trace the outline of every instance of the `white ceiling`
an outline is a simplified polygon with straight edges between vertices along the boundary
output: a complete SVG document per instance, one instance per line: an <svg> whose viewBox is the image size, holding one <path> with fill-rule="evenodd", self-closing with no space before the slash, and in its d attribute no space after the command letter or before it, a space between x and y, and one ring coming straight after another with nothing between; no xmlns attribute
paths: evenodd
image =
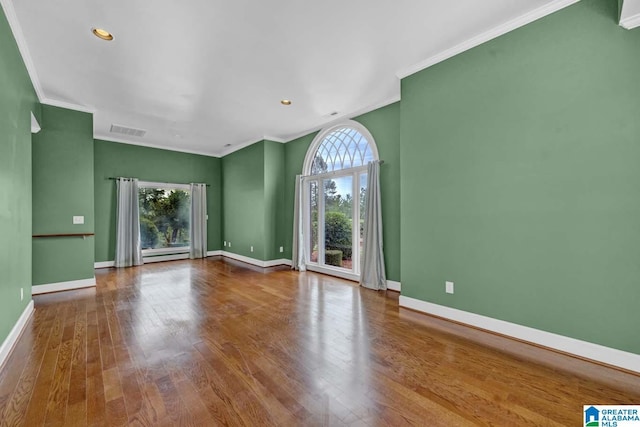
<svg viewBox="0 0 640 427"><path fill-rule="evenodd" d="M285 142L338 119L350 117L400 99L400 78L578 0L430 0L325 0L321 1L289 0L195 0L186 2L175 0L114 0L107 2L95 0L1 0L42 102L94 112L94 137L105 139L220 156L264 138ZM109 132L112 123L147 130L143 138L127 137ZM115 40L106 43L91 34L91 27L103 27L114 34ZM287 108L278 102L285 97L294 103Z"/></svg>

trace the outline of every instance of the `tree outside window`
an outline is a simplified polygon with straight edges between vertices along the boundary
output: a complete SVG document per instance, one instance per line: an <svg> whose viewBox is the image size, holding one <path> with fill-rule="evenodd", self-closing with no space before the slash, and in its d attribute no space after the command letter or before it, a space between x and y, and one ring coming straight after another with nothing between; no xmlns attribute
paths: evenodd
<svg viewBox="0 0 640 427"><path fill-rule="evenodd" d="M189 246L190 242L189 230L190 212L190 195L188 191L177 189L149 188L139 188L140 217L140 228L142 249L151 249Z"/></svg>

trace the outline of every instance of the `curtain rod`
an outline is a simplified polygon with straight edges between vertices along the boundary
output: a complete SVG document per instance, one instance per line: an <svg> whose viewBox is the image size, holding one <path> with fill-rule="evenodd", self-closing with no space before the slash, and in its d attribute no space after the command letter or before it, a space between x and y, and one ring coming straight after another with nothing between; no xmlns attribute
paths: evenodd
<svg viewBox="0 0 640 427"><path fill-rule="evenodd" d="M190 185L188 184L175 183L163 182L158 182L154 181L155 183L162 184L171 184L186 185ZM116 180L120 178L128 179L132 179L131 178L119 177L110 177L107 179L112 180ZM208 184L204 184L208 187L212 186L209 184Z"/></svg>

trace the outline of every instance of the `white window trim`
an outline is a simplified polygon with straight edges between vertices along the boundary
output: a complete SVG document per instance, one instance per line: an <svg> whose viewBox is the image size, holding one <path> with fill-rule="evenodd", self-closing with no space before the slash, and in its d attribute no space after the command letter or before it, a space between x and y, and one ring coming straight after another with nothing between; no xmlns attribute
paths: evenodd
<svg viewBox="0 0 640 427"><path fill-rule="evenodd" d="M316 153L326 136L337 129L348 127L356 130L365 137L369 143L374 159L379 160L379 155L375 141L368 129L358 122L351 120L347 120L331 126L319 132L314 139L307 151L303 165L302 175L306 176L311 175L312 168ZM347 171L355 168L351 168L347 169L341 169L334 172ZM366 164L362 166L366 168Z"/></svg>
<svg viewBox="0 0 640 427"><path fill-rule="evenodd" d="M190 184L175 184L163 182L159 182L139 181L137 186L140 188L161 188L166 190L177 189L185 191L190 191Z"/></svg>
<svg viewBox="0 0 640 427"><path fill-rule="evenodd" d="M348 176L352 178L353 211L352 226L352 242L359 242L360 236L359 221L360 215L359 192L361 185L360 180L362 173L367 172L367 166L361 166L359 167L345 169L318 175L314 175L303 178L303 199L305 202L303 206L304 230L305 236L311 236L311 230L310 221L311 213L310 204L306 202L310 197L310 183L315 181L317 183L318 193L317 199L318 203L318 217L325 217L325 206L323 188L323 180L337 177L344 177ZM305 250L306 264L311 270L334 275L352 280L359 280L360 274L360 253L359 248L352 251L352 268L350 269L328 265L324 263L325 255L325 250L324 245L319 244L318 257L318 262L311 261L310 254ZM325 241L325 231L324 227L319 227L318 234L318 243ZM305 248L310 243L305 237ZM358 227L354 226L357 220Z"/></svg>
<svg viewBox="0 0 640 427"><path fill-rule="evenodd" d="M311 215L310 198L310 182L316 181L318 189L318 217L324 217L324 197L322 180L346 176L352 176L353 217L352 224L358 224L358 226L352 226L352 242L359 242L359 221L360 213L359 199L360 175L367 172L367 165L335 170L321 174L311 175L312 167L318 150L327 135L334 131L345 127L355 129L368 141L373 157L377 162L380 158L375 141L368 129L358 122L351 120L346 120L331 126L319 132L312 142L307 151L303 165L303 179L302 204L304 223L305 247L309 247L311 232L310 219ZM304 250L306 261L307 269L325 274L337 276L348 280L359 281L360 277L360 257L359 244L356 250L356 243L352 244L354 248L352 255L352 268L348 269L324 264L324 244L319 244L324 241L324 227L319 227L318 234L318 262L311 262L311 255L308 250Z"/></svg>
<svg viewBox="0 0 640 427"><path fill-rule="evenodd" d="M170 190L182 190L190 193L191 187L189 184L177 184L162 182L138 181L138 188L146 188ZM149 249L142 249L142 255L154 257L154 256L178 254L189 253L190 249L190 246L182 246L178 247L161 248Z"/></svg>

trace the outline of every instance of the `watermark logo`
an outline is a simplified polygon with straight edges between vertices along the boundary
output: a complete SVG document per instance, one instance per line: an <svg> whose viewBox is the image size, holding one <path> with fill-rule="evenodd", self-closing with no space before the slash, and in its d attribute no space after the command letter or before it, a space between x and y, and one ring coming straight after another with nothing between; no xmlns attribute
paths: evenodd
<svg viewBox="0 0 640 427"><path fill-rule="evenodd" d="M599 416L600 412L596 407L592 406L591 406L584 410L585 418L585 424L583 424L587 427L599 427Z"/></svg>
<svg viewBox="0 0 640 427"><path fill-rule="evenodd" d="M583 405L584 421L584 427L640 427L640 405Z"/></svg>

